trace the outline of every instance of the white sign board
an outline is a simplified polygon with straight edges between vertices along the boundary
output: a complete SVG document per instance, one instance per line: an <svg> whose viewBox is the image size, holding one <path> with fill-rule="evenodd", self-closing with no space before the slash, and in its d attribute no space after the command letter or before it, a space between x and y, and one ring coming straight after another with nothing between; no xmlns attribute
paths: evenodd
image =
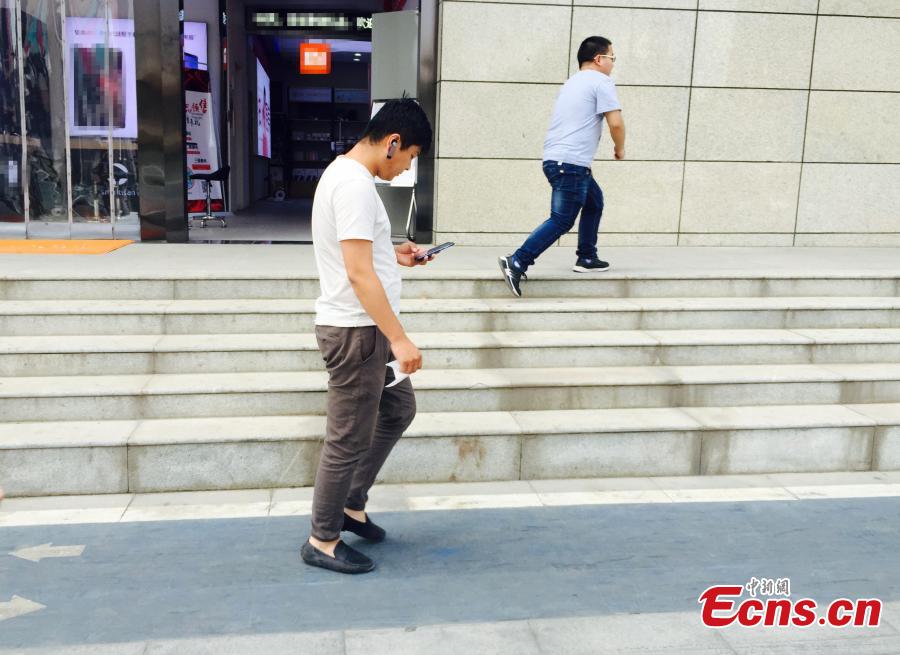
<svg viewBox="0 0 900 655"><path fill-rule="evenodd" d="M219 169L219 156L212 115L212 93L187 90L185 94L186 148L186 160L189 172L207 174ZM188 212L206 214L205 201L206 193L205 182L188 179ZM213 211L223 211L224 207L221 181L211 182L211 203Z"/></svg>

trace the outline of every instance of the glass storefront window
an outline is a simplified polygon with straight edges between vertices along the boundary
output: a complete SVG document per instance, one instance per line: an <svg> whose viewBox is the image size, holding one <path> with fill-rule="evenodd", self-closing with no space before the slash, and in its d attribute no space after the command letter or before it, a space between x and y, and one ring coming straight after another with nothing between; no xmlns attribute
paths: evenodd
<svg viewBox="0 0 900 655"><path fill-rule="evenodd" d="M121 102L124 106L125 129L117 128L111 131L112 171L111 180L114 194L113 211L115 218L115 234L116 238L140 239L140 223L138 211L138 176L137 105L133 0L109 0L111 30L116 43L120 43L123 54L123 73L120 90Z"/></svg>
<svg viewBox="0 0 900 655"><path fill-rule="evenodd" d="M0 238L14 236L24 236L24 204L22 165L22 141L19 52L18 39L18 16L14 0L0 0Z"/></svg>
<svg viewBox="0 0 900 655"><path fill-rule="evenodd" d="M109 237L112 233L109 159L111 126L124 122L121 103L122 51L111 47L105 0L66 0L66 61L67 107L70 134L72 194L72 236L87 237Z"/></svg>
<svg viewBox="0 0 900 655"><path fill-rule="evenodd" d="M140 238L137 195L137 116L133 0L0 0L0 236L59 238L108 238L116 236Z"/></svg>
<svg viewBox="0 0 900 655"><path fill-rule="evenodd" d="M134 236L139 233L136 182L137 121L134 24L131 0L67 0L66 30L67 44L67 86L73 193L73 235L89 238L119 236L124 232Z"/></svg>
<svg viewBox="0 0 900 655"><path fill-rule="evenodd" d="M63 27L58 4L49 0L21 0L22 18L21 31L22 39L25 115L27 191L28 197L28 235L32 236L65 238L69 236L68 167L66 111L60 110L66 106L63 46Z"/></svg>

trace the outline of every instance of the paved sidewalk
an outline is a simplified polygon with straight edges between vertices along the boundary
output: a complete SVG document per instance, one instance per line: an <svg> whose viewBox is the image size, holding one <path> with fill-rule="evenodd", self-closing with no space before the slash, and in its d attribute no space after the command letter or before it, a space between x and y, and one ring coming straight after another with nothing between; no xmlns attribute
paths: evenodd
<svg viewBox="0 0 900 655"><path fill-rule="evenodd" d="M188 277L211 278L276 278L316 275L312 245L175 244L137 243L101 256L0 255L0 279L56 278L63 279L116 279ZM622 278L659 278L709 277L724 274L762 278L795 276L844 277L862 276L893 277L900 275L900 248L859 248L610 247L601 249L601 256L613 265L601 277ZM446 278L499 275L496 259L510 248L457 246L444 252L431 265L404 270L404 277ZM557 277L580 277L570 269L574 262L574 248L554 247L544 253L529 273L532 278Z"/></svg>
<svg viewBox="0 0 900 655"><path fill-rule="evenodd" d="M900 653L900 567L896 555L900 532L900 473L867 473L523 482L486 484L379 486L373 491L372 513L390 532L386 543L359 545L379 563L372 575L347 577L303 566L297 550L308 529L309 489L19 500L5 501L0 510L0 608L14 596L31 602L29 613L0 615L0 653L267 653L392 653L592 654L597 653ZM879 598L887 603L879 628L741 629L710 630L700 625L697 597L711 584L744 584L751 578L790 578L792 595L827 603L838 598ZM84 545L83 552L51 550ZM50 543L42 550L21 550Z"/></svg>

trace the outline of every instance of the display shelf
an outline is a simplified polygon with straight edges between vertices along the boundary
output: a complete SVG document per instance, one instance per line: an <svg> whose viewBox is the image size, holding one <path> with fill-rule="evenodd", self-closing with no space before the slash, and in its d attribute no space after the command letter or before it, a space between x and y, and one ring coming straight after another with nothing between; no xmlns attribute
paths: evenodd
<svg viewBox="0 0 900 655"><path fill-rule="evenodd" d="M307 171L303 178L316 177L338 156L343 154L358 142L368 122L370 102L363 99L362 95L352 96L351 92L366 93L366 89L331 89L329 101L325 102L325 93L321 91L300 90L296 87L288 91L287 114L284 119L287 130L285 142L289 155L321 154L324 159L288 158L288 165L294 171ZM292 179L285 184L288 191L293 197L312 197L317 182L309 179ZM305 138L311 134L327 135L331 138ZM358 116L363 120L343 118L347 115Z"/></svg>

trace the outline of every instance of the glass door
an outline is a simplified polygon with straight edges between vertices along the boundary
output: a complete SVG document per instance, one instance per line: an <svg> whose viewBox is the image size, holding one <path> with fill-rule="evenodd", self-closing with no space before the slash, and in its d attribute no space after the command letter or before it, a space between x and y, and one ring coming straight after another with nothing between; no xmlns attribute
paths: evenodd
<svg viewBox="0 0 900 655"><path fill-rule="evenodd" d="M15 0L0 0L0 238L24 238L25 232L24 186L23 182L24 146L22 123L23 98L20 92L22 85L21 50L19 43L18 13Z"/></svg>
<svg viewBox="0 0 900 655"><path fill-rule="evenodd" d="M20 0L20 20L23 79L24 113L26 203L26 229L28 237L47 238L70 238L70 214L68 150L68 133L65 108L64 41L62 16L58 1L44 0Z"/></svg>
<svg viewBox="0 0 900 655"><path fill-rule="evenodd" d="M137 191L137 118L133 0L0 0L0 203L0 238L139 238Z"/></svg>

